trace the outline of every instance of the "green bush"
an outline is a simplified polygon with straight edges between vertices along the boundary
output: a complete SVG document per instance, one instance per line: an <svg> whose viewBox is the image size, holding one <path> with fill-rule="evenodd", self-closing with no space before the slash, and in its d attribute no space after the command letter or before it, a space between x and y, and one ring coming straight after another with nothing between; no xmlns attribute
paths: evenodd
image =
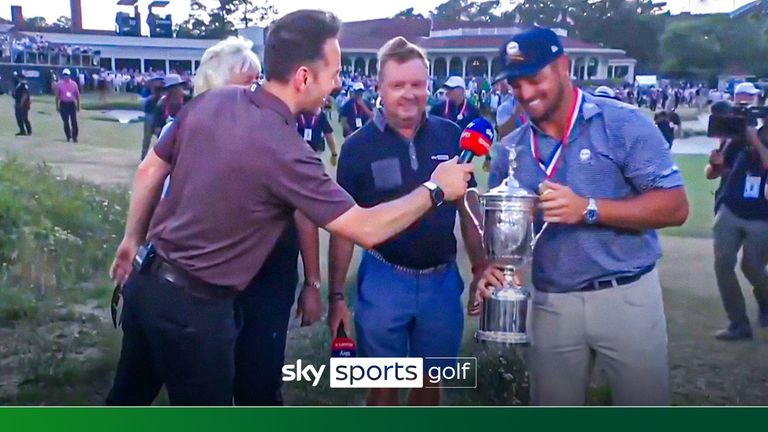
<svg viewBox="0 0 768 432"><path fill-rule="evenodd" d="M127 195L124 190L109 191L75 180L55 176L47 166L30 167L14 160L0 162L0 260L3 264L0 270L0 277L5 286L16 286L37 289L43 292L50 289L59 290L105 280L107 269L123 228L127 204Z"/></svg>
<svg viewBox="0 0 768 432"><path fill-rule="evenodd" d="M0 401L11 403L73 403L83 396L107 387L108 373L103 372L104 364L114 365L114 352L107 352L115 335L106 320L110 292L108 269L123 230L127 204L126 190L107 190L75 180L56 176L47 165L29 166L12 159L0 162L0 331L5 374L18 384L15 390L0 384ZM93 367L98 367L99 373L93 376ZM90 374L86 380L82 373Z"/></svg>

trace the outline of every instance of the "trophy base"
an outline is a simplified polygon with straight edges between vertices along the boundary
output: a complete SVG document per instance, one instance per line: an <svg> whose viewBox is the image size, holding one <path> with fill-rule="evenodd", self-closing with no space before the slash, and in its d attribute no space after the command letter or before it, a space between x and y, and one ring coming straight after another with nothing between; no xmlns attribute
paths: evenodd
<svg viewBox="0 0 768 432"><path fill-rule="evenodd" d="M504 344L525 345L530 343L530 337L527 331L527 321L530 298L530 290L525 287L515 285L512 278L513 268L505 268L506 283L503 289L495 290L492 296L484 301L478 330L475 335L476 341Z"/></svg>
<svg viewBox="0 0 768 432"><path fill-rule="evenodd" d="M515 345L528 345L530 342L530 336L524 333L513 333L493 331L488 331L478 330L475 334L476 341L482 343L486 342Z"/></svg>

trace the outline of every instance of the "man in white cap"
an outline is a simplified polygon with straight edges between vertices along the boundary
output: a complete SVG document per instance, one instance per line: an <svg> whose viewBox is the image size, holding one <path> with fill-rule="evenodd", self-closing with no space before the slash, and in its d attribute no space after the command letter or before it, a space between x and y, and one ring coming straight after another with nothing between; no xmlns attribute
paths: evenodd
<svg viewBox="0 0 768 432"><path fill-rule="evenodd" d="M618 100L618 99L614 90L607 86L600 86L594 91L593 95L598 97L602 97L614 99Z"/></svg>
<svg viewBox="0 0 768 432"><path fill-rule="evenodd" d="M734 103L738 105L755 105L757 101L757 95L761 93L761 90L756 87L753 83L749 82L742 82L735 87L734 92Z"/></svg>
<svg viewBox="0 0 768 432"><path fill-rule="evenodd" d="M64 131L68 143L71 140L76 143L78 142L78 132L77 113L80 109L80 96L77 83L71 79L71 73L69 69L65 68L62 72L62 78L56 86L54 94L55 94L56 108L62 119L64 126Z"/></svg>
<svg viewBox="0 0 768 432"><path fill-rule="evenodd" d="M459 125L462 130L471 122L475 119L480 116L478 109L466 98L466 89L464 79L458 76L452 76L442 85L446 90L446 100L433 105L428 114L445 118L450 120Z"/></svg>
<svg viewBox="0 0 768 432"><path fill-rule="evenodd" d="M372 118L372 107L362 98L366 87L360 82L355 82L352 87L352 95L348 101L340 108L339 115L342 124L343 134L345 138L362 127L366 123Z"/></svg>
<svg viewBox="0 0 768 432"><path fill-rule="evenodd" d="M768 273L765 268L768 263L768 196L766 182L768 178L768 134L764 126L758 133L754 125L748 125L742 137L738 139L723 140L719 148L712 151L706 170L706 177L711 180L721 178L721 184L715 196L715 221L713 227L714 239L715 271L722 302L729 321L728 326L715 334L715 339L731 341L753 338L753 333L746 310L745 300L735 271L739 250L742 252L741 268L748 282L752 285L758 308L758 323L760 327L768 327ZM734 101L736 105L755 106L759 91L752 83L745 82L737 85L734 91Z"/></svg>

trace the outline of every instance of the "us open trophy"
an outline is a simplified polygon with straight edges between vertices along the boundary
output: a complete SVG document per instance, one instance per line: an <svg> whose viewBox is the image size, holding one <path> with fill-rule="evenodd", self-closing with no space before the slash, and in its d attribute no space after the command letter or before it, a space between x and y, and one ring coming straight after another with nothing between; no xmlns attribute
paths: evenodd
<svg viewBox="0 0 768 432"><path fill-rule="evenodd" d="M534 245L539 236L534 236L534 211L538 198L536 194L520 187L514 176L516 153L514 149L510 149L508 178L499 186L482 195L474 188L468 190L464 198L464 205L471 216L482 237L486 256L493 262L502 266L505 277L504 289L494 289L492 296L484 301L478 330L474 336L478 341L511 344L529 344L526 324L530 293L528 288L515 284L513 278L514 272L529 263L532 259ZM479 202L481 215L477 218L467 200L473 194Z"/></svg>

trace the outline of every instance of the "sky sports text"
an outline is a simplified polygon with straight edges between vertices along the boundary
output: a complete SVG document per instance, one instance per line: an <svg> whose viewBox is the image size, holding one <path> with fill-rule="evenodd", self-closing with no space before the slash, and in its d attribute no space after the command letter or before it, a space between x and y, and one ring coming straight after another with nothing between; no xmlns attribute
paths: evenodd
<svg viewBox="0 0 768 432"><path fill-rule="evenodd" d="M337 388L477 388L477 359L473 357L443 358L340 358L330 358L330 368L325 364L318 366L304 362L300 359L293 364L285 364L282 369L282 381L287 382L308 382L314 387L318 387L327 370L329 372L330 388Z"/></svg>

